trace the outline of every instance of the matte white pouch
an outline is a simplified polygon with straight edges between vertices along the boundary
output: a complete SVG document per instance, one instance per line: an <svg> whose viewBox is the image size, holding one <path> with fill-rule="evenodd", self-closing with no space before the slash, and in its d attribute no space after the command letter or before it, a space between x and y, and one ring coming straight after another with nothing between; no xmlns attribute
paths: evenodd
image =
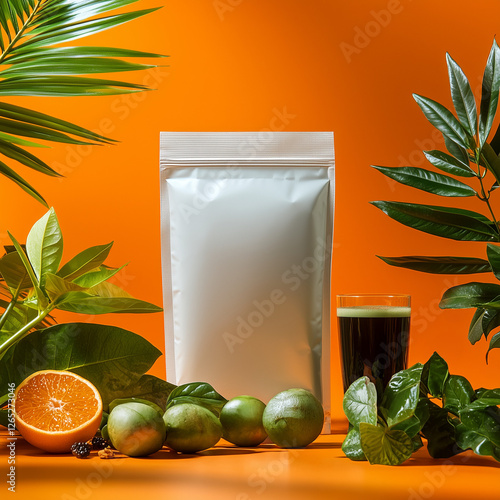
<svg viewBox="0 0 500 500"><path fill-rule="evenodd" d="M334 163L333 132L257 132L217 133L162 132L160 141L162 264L164 298L167 380L177 385L197 381L208 382L227 398L245 394L257 397L265 402L282 390L299 387L312 391L321 401L325 410L325 433L330 430L330 282L334 195Z"/></svg>

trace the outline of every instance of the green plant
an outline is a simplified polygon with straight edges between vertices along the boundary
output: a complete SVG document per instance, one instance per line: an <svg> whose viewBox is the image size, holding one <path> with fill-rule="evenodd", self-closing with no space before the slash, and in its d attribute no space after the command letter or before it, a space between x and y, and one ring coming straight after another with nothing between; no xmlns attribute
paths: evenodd
<svg viewBox="0 0 500 500"><path fill-rule="evenodd" d="M378 407L376 386L366 377L361 377L352 384L344 395L343 407L350 424L350 429L342 445L344 453L353 460L368 460L371 464L398 465L409 459L414 452L423 446L422 438L426 438L429 454L434 458L447 458L471 448L478 455L491 456L500 462L500 389L488 390L482 388L475 391L465 377L449 374L447 362L435 352L424 365L419 363L394 375L385 390Z"/></svg>
<svg viewBox="0 0 500 500"><path fill-rule="evenodd" d="M139 313L160 312L161 308L147 302L136 299L119 287L107 281L122 268L109 268L104 265L113 243L91 247L79 253L65 264L60 267L63 250L63 237L54 208L50 210L34 224L28 235L26 242L26 251L10 233L15 250L4 255L0 260L0 273L3 277L11 295L11 301L5 306L0 318L0 360L8 349L27 335L55 309L90 315L109 313Z"/></svg>
<svg viewBox="0 0 500 500"><path fill-rule="evenodd" d="M138 0L9 0L0 2L0 96L90 96L120 94L147 90L147 86L111 79L84 75L91 75L143 70L154 66L129 62L127 58L162 57L157 54L125 49L108 47L60 46L74 40L94 34L133 20L156 10L155 8L107 15L108 12L134 3ZM46 147L44 142L54 142L74 144L109 144L115 141L69 122L29 109L0 101L0 172L37 200L47 206L46 202L40 193L7 163L11 161L50 176L60 176L57 172L28 149Z"/></svg>
<svg viewBox="0 0 500 500"><path fill-rule="evenodd" d="M444 174L422 168L410 167L391 168L374 166L381 173L402 184L443 197L475 197L483 203L489 216L474 211L450 207L388 201L377 201L371 202L393 219L409 227L434 235L455 240L487 242L487 259L453 256L423 256L379 257L391 265L428 273L447 274L467 274L491 272L500 280L500 247L492 243L500 242L500 229L492 199L500 183L500 126L490 143L488 139L497 110L500 85L500 48L494 40L483 76L479 114L469 82L459 65L447 54L447 61L452 100L457 117L444 106L431 99L414 94L414 98L430 123L442 133L447 151L423 151L427 160ZM500 326L500 284L471 282L453 287L445 292L440 303L440 308L476 308L469 330L469 340L473 344ZM491 350L500 347L500 332L491 337L486 357ZM475 189L466 183L466 179L476 181Z"/></svg>

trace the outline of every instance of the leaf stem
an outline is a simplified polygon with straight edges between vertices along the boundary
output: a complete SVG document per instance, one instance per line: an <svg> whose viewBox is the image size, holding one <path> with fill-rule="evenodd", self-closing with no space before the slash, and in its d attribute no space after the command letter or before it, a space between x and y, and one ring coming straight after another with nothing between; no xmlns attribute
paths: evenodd
<svg viewBox="0 0 500 500"><path fill-rule="evenodd" d="M31 22L36 14L39 8L43 1L44 0L39 0L35 6L33 10L21 28L16 34L9 44L5 49L0 56L0 64L2 64L5 58L9 53L22 36L24 32Z"/></svg>
<svg viewBox="0 0 500 500"><path fill-rule="evenodd" d="M55 306L49 306L38 314L33 320L28 323L21 329L0 345L0 359L10 347L19 341L27 335L28 335L29 331L47 316L52 310Z"/></svg>
<svg viewBox="0 0 500 500"><path fill-rule="evenodd" d="M4 312L0 317L0 329L2 328L5 323L10 312L12 311L16 304L20 293L20 284L19 286L16 290L11 301L7 307Z"/></svg>
<svg viewBox="0 0 500 500"><path fill-rule="evenodd" d="M481 189L481 195L479 198L486 203L489 211L491 215L495 226L496 231L500 236L500 230L498 225L498 221L494 213L491 205L489 201L490 195L490 191L486 192L484 188L483 179L484 175L481 175L480 171L480 167L479 160L480 156L478 154L476 164L478 169L477 173L477 177L479 181Z"/></svg>

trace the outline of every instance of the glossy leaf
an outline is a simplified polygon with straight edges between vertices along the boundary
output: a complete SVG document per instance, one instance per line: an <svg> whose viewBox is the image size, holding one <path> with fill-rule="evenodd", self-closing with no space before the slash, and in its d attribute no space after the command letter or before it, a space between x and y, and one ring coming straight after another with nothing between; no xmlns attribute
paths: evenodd
<svg viewBox="0 0 500 500"><path fill-rule="evenodd" d="M131 297L102 297L83 292L69 292L58 299L56 303L58 309L76 313L93 315L111 313L144 313L161 312L162 308L150 303Z"/></svg>
<svg viewBox="0 0 500 500"><path fill-rule="evenodd" d="M361 435L359 430L353 427L348 433L342 444L341 448L345 455L350 459L354 461L366 461L366 458L363 452L361 445Z"/></svg>
<svg viewBox="0 0 500 500"><path fill-rule="evenodd" d="M464 450L457 445L455 431L456 427L459 423L458 419L454 419L450 418L448 411L438 406L434 403L428 400L429 418L421 431L427 440L427 449L431 457L436 458L448 458L464 451Z"/></svg>
<svg viewBox="0 0 500 500"><path fill-rule="evenodd" d="M491 268L491 270L494 274L496 278L500 280L500 247L492 244L487 244L487 255Z"/></svg>
<svg viewBox="0 0 500 500"><path fill-rule="evenodd" d="M485 311L483 318L482 323L483 332L486 339L490 333L495 329L500 326L500 310L491 310L489 309ZM496 297L495 300L496 301L500 300L500 297Z"/></svg>
<svg viewBox="0 0 500 500"><path fill-rule="evenodd" d="M454 106L459 119L470 136L475 136L477 128L477 112L475 100L469 83L464 73L458 64L452 58L449 54L446 54L451 93Z"/></svg>
<svg viewBox="0 0 500 500"><path fill-rule="evenodd" d="M491 350L500 348L500 332L492 336L486 355L486 359L487 363L488 361L489 354Z"/></svg>
<svg viewBox="0 0 500 500"><path fill-rule="evenodd" d="M25 268L34 288L37 289L39 288L39 281L29 260L24 250L14 236L8 232L8 234Z"/></svg>
<svg viewBox="0 0 500 500"><path fill-rule="evenodd" d="M396 423L390 426L391 429L404 431L411 439L418 436L429 417L428 400L424 397L419 398L419 399L416 407L414 413L403 420L400 420Z"/></svg>
<svg viewBox="0 0 500 500"><path fill-rule="evenodd" d="M6 382L13 382L17 385L29 375L39 370L48 369L67 370L77 373L92 382L99 391L106 407L117 395L122 394L128 387L137 382L161 354L159 350L142 337L129 331L116 327L84 323L68 323L33 332L9 349L0 363L0 386L5 387Z"/></svg>
<svg viewBox="0 0 500 500"><path fill-rule="evenodd" d="M481 151L481 157L488 170L493 174L497 183L500 182L500 160L495 152L491 146L487 143L485 143Z"/></svg>
<svg viewBox="0 0 500 500"><path fill-rule="evenodd" d="M91 247L79 253L58 270L57 275L70 281L72 281L90 271L93 271L101 266L109 254L109 253L114 242L108 243L110 244L95 246Z"/></svg>
<svg viewBox="0 0 500 500"><path fill-rule="evenodd" d="M167 401L166 409L178 404L189 403L197 404L203 406L213 412L218 416L222 408L225 404L228 401L214 389L210 384L202 382L195 382L181 385L174 389L170 394Z"/></svg>
<svg viewBox="0 0 500 500"><path fill-rule="evenodd" d="M476 175L472 169L468 165L468 161L466 164L452 156L440 151L434 150L429 151L423 151L424 154L428 161L434 166L445 172L456 176L465 177L473 177ZM461 154L459 149L456 153ZM463 161L463 156L461 156L461 157Z"/></svg>
<svg viewBox="0 0 500 500"><path fill-rule="evenodd" d="M34 224L28 235L26 243L27 253L36 275L42 286L45 273L56 273L59 267L61 261L63 249L63 240L61 231L55 211L52 207L45 215Z"/></svg>
<svg viewBox="0 0 500 500"><path fill-rule="evenodd" d="M407 185L420 190L432 193L437 195L451 197L465 197L474 196L477 194L475 190L469 186L451 177L425 169L413 167L394 167L390 168L386 167L372 165L372 167L392 179L402 184Z"/></svg>
<svg viewBox="0 0 500 500"><path fill-rule="evenodd" d="M445 135L443 135L445 146L448 152L458 161L462 163L469 168L470 160L469 155L467 149L459 145Z"/></svg>
<svg viewBox="0 0 500 500"><path fill-rule="evenodd" d="M39 192L18 174L4 163L0 160L0 174L3 175L20 187L24 191L42 204L48 208L48 204Z"/></svg>
<svg viewBox="0 0 500 500"><path fill-rule="evenodd" d="M487 283L470 282L466 284L454 286L449 289L443 294L439 307L445 309L454 309L480 307L492 300L500 295L500 285Z"/></svg>
<svg viewBox="0 0 500 500"><path fill-rule="evenodd" d="M461 413L461 424L456 428L457 444L464 449L472 449L476 454L486 456L491 456L500 462L500 412L497 407L480 410L468 410Z"/></svg>
<svg viewBox="0 0 500 500"><path fill-rule="evenodd" d="M119 268L111 268L104 266L100 266L98 270L87 273L75 279L74 282L83 287L90 288L95 286L109 279L126 266L124 265Z"/></svg>
<svg viewBox="0 0 500 500"><path fill-rule="evenodd" d="M423 366L422 375L422 381L428 389L430 394L434 397L442 397L443 395L444 387L449 375L448 366L447 362L436 352L434 352L429 359Z"/></svg>
<svg viewBox="0 0 500 500"><path fill-rule="evenodd" d="M114 391L115 397L120 398L130 397L148 400L161 408L162 412L164 412L166 408L167 400L170 394L176 387L175 385L165 381L155 376L146 374L141 376L141 378L132 384L128 386L122 391Z"/></svg>
<svg viewBox="0 0 500 500"><path fill-rule="evenodd" d="M343 410L350 423L357 429L359 429L359 423L364 422L376 425L377 421L377 394L375 386L368 377L364 376L358 379L350 385L343 398Z"/></svg>
<svg viewBox="0 0 500 500"><path fill-rule="evenodd" d="M405 225L423 232L455 240L476 241L500 241L499 232L489 225L490 221L480 214L471 211L446 207L397 202L381 201L370 202L393 219Z"/></svg>
<svg viewBox="0 0 500 500"><path fill-rule="evenodd" d="M398 423L409 418L414 414L420 398L420 387L423 365L416 364L405 370L400 371L392 376L384 392L380 406L380 410L387 422L387 426L393 426Z"/></svg>
<svg viewBox="0 0 500 500"><path fill-rule="evenodd" d="M468 338L471 344L473 345L480 340L483 335L483 320L486 310L481 308L477 308L475 312L472 319L469 327Z"/></svg>
<svg viewBox="0 0 500 500"><path fill-rule="evenodd" d="M460 411L467 406L475 395L474 391L469 381L465 377L456 375L449 375L444 386L443 401L443 407L454 414L458 415Z"/></svg>
<svg viewBox="0 0 500 500"><path fill-rule="evenodd" d="M430 123L446 136L460 146L466 149L470 146L468 137L463 127L450 111L440 104L433 100L416 94L412 94L415 100Z"/></svg>
<svg viewBox="0 0 500 500"><path fill-rule="evenodd" d="M482 93L480 106L479 129L479 147L481 148L488 138L497 108L498 102L498 96L500 85L500 49L494 39L483 76L482 85Z"/></svg>
<svg viewBox="0 0 500 500"><path fill-rule="evenodd" d="M13 251L5 254L0 260L0 273L1 275L12 292L16 290L26 290L32 288L33 285L26 269L17 251Z"/></svg>
<svg viewBox="0 0 500 500"><path fill-rule="evenodd" d="M141 17L158 9L153 8L102 16L106 12L133 4L137 0L74 0L35 2L31 0L13 0L0 5L0 15L0 95L39 96L80 96L122 94L147 90L146 86L128 81L119 81L103 78L89 78L84 75L113 73L143 70L154 66L123 60L125 58L162 57L151 53L117 48L97 47L53 47L53 45L95 34ZM0 103L0 153L17 163L33 168L47 175L59 175L54 170L23 148L34 143L21 137L76 144L108 143L113 141L63 120L5 103ZM15 183L31 196L46 205L43 196L20 175L4 163L0 163L0 173Z"/></svg>
<svg viewBox="0 0 500 500"><path fill-rule="evenodd" d="M491 268L488 261L480 258L443 256L444 257L414 256L390 257L376 256L386 263L393 266L400 267L417 271L435 274L470 274L490 272Z"/></svg>
<svg viewBox="0 0 500 500"><path fill-rule="evenodd" d="M413 450L413 443L410 437L402 431L389 429L381 426L377 426L367 423L360 423L360 430L362 449L366 457L370 464L391 465L399 465L411 457Z"/></svg>
<svg viewBox="0 0 500 500"><path fill-rule="evenodd" d="M69 292L84 292L87 290L78 285L51 273L45 273L45 291L51 301L54 301L61 296Z"/></svg>

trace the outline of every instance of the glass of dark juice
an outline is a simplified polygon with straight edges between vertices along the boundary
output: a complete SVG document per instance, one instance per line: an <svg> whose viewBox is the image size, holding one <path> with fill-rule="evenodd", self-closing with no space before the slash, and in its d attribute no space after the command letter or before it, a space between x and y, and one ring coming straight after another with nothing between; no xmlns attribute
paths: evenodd
<svg viewBox="0 0 500 500"><path fill-rule="evenodd" d="M337 295L337 313L344 393L352 382L362 376L368 376L376 385L377 393L381 395L392 375L397 372L407 368L411 305L410 296L398 294L353 294L351 295Z"/></svg>

